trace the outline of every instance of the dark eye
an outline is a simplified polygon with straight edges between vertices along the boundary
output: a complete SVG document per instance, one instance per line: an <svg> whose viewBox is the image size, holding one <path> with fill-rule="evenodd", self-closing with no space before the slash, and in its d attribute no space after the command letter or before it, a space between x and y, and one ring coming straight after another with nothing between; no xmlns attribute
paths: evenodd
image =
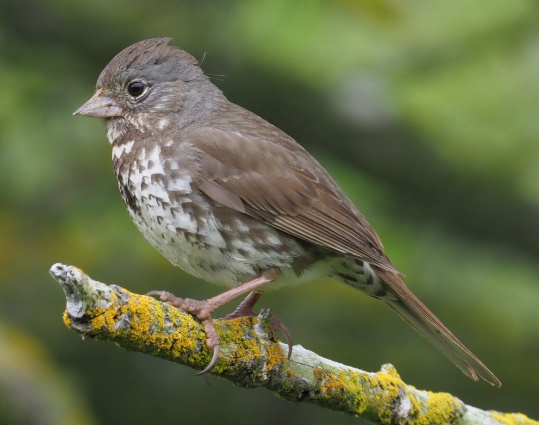
<svg viewBox="0 0 539 425"><path fill-rule="evenodd" d="M141 96L144 92L146 88L146 84L140 81L134 81L130 83L129 83L127 87L127 90L130 95L136 98L137 97Z"/></svg>

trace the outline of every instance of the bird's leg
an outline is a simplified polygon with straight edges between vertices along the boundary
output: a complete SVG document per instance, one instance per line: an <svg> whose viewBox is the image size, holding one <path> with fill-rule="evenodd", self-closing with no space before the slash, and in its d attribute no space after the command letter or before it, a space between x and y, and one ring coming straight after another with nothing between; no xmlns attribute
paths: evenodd
<svg viewBox="0 0 539 425"><path fill-rule="evenodd" d="M204 328L207 339L206 344L210 350L214 350L212 359L205 369L196 375L202 375L208 373L215 365L218 359L220 344L220 340L212 320L212 315L215 310L239 296L252 291L261 286L275 280L281 273L280 269L276 268L271 268L261 272L259 276L209 299L201 301L188 298L183 299L179 298L168 292L156 290L148 292L146 296L159 296L160 300L196 316L201 322ZM251 310L254 303L254 301L251 305Z"/></svg>
<svg viewBox="0 0 539 425"><path fill-rule="evenodd" d="M253 308L264 292L256 290L250 293L240 304L235 311L222 318L222 320L228 320L243 317L253 317L257 315L254 311ZM293 344L291 334L285 325L276 317L272 316L270 320L270 326L273 330L282 332L287 340L288 348L288 360L291 357Z"/></svg>
<svg viewBox="0 0 539 425"><path fill-rule="evenodd" d="M254 305L258 302L264 292L256 290L250 293L238 306L235 311L222 318L224 320L229 320L241 317L252 317L256 315L253 309Z"/></svg>

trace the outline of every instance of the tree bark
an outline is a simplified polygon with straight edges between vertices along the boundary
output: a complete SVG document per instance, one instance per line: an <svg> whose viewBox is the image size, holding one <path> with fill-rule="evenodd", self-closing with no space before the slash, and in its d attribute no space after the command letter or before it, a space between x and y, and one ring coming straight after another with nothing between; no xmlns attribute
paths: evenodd
<svg viewBox="0 0 539 425"><path fill-rule="evenodd" d="M367 372L326 359L298 345L294 346L291 358L287 359L287 346L279 342L269 326L270 310L263 310L257 317L214 321L221 340L221 350L218 363L210 373L232 381L235 385L248 388L263 387L290 401L314 403L322 407L347 413L377 424L539 424L522 414L485 411L469 406L450 394L418 390L404 383L393 366L389 364L383 365L380 372ZM62 287L66 296L65 325L86 337L113 341L127 350L137 351L202 370L211 359L211 352L206 348L204 331L198 320L178 309L149 297L132 293L116 285L108 285L95 281L75 267L56 263L49 272Z"/></svg>

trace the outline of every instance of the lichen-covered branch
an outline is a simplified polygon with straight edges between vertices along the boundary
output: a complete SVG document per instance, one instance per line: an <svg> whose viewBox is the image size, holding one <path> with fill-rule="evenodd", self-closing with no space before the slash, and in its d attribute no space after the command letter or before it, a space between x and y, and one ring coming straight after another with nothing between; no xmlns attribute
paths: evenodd
<svg viewBox="0 0 539 425"><path fill-rule="evenodd" d="M264 387L287 400L313 403L325 408L359 416L373 423L386 424L539 424L521 414L508 414L481 410L467 405L450 394L417 390L403 382L392 365L384 365L378 373L367 372L325 359L298 345L294 346L292 357L288 361L286 346L278 342L269 325L269 310L264 310L256 319L245 318L215 322L221 341L221 350L218 363L211 373L231 381L236 385L249 388ZM67 301L64 319L67 326L86 337L113 341L124 348L156 356L200 370L211 360L211 354L205 345L205 335L199 322L190 315L152 298L132 293L116 285L108 285L95 281L73 266L55 264L50 271L63 288Z"/></svg>

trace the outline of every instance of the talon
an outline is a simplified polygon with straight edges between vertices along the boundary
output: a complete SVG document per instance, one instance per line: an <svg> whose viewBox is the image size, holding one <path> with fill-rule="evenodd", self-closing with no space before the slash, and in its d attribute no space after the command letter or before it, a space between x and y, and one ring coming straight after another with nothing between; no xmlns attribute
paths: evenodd
<svg viewBox="0 0 539 425"><path fill-rule="evenodd" d="M220 349L220 345L218 344L213 347L213 356L209 364L200 372L195 375L198 376L204 375L211 371L217 363Z"/></svg>
<svg viewBox="0 0 539 425"><path fill-rule="evenodd" d="M292 336L290 332L287 328L279 319L274 316L272 316L270 322L270 326L273 330L277 331L281 331L284 335L287 341L288 347L288 354L287 358L290 359L292 354L293 346Z"/></svg>
<svg viewBox="0 0 539 425"><path fill-rule="evenodd" d="M150 296L155 296L162 297L160 296L164 295L164 291L158 290L153 290L146 293L145 296L152 297Z"/></svg>

